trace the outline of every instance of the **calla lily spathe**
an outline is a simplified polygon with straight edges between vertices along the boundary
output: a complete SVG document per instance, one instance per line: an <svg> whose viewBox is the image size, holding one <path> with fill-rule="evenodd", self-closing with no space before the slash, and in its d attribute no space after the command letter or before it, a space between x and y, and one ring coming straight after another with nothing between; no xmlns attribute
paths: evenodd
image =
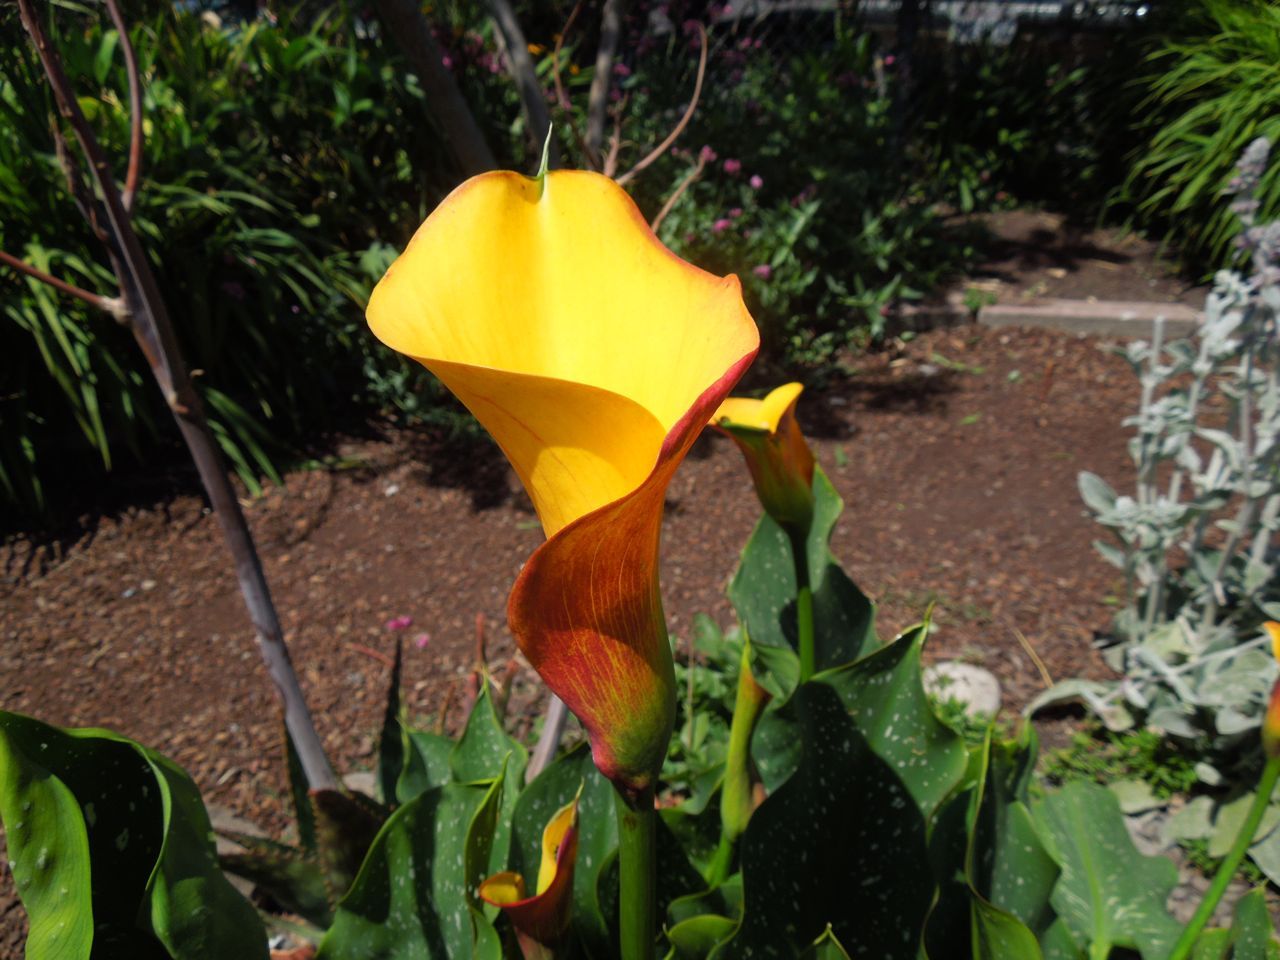
<svg viewBox="0 0 1280 960"><path fill-rule="evenodd" d="M509 621L519 646L550 687L581 720L590 738L597 767L632 797L651 785L662 762L674 717L674 678L657 583L658 544L665 488L701 428L751 361L760 342L735 277L717 278L673 256L655 237L626 193L608 178L587 172L557 171L532 179L504 171L474 177L455 190L428 219L374 290L367 312L371 329L385 344L424 363L471 410L504 450L534 503L548 539L526 563L509 598Z"/></svg>
<svg viewBox="0 0 1280 960"><path fill-rule="evenodd" d="M553 946L563 939L571 920L573 879L578 847L578 803L576 799L557 811L543 831L541 846L541 859L534 895L528 894L524 877L518 873L508 871L497 874L482 882L478 891L481 898L503 910L521 936L545 947Z"/></svg>
<svg viewBox="0 0 1280 960"><path fill-rule="evenodd" d="M774 389L764 399L730 398L724 401L711 419L711 424L732 438L744 455L759 498L767 513L783 528L802 535L807 531L812 515L814 500L812 490L814 458L795 417L795 408L804 387L798 383L789 383Z"/></svg>
<svg viewBox="0 0 1280 960"><path fill-rule="evenodd" d="M1280 678L1273 685L1262 726L1262 739L1264 750L1268 757L1280 757ZM1263 628L1268 636L1274 658L1280 662L1280 622L1268 621L1263 624Z"/></svg>

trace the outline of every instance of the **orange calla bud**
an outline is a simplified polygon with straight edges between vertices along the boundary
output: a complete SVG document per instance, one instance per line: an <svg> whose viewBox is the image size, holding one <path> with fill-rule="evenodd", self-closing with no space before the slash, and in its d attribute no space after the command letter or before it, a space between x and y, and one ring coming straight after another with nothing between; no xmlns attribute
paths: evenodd
<svg viewBox="0 0 1280 960"><path fill-rule="evenodd" d="M814 501L812 491L814 458L795 418L795 408L803 388L798 382L777 387L762 400L731 398L723 402L710 422L734 440L744 455L759 498L766 512L784 529L802 534L807 531L812 515Z"/></svg>
<svg viewBox="0 0 1280 960"><path fill-rule="evenodd" d="M507 871L494 875L481 883L478 894L485 901L501 908L521 936L526 937L543 946L552 946L562 939L568 930L571 917L573 879L578 843L578 813L576 799L556 813L544 830L542 838L542 855L535 894L528 897L524 877L518 873Z"/></svg>
<svg viewBox="0 0 1280 960"><path fill-rule="evenodd" d="M1277 680L1272 689L1268 706L1262 725L1262 743L1267 756L1272 758L1280 756L1280 680ZM1280 661L1280 623L1269 621L1262 625L1269 636L1273 654Z"/></svg>
<svg viewBox="0 0 1280 960"><path fill-rule="evenodd" d="M474 413L507 455L533 501L548 538L526 563L508 601L509 622L518 645L549 686L582 721L597 765L623 793L634 798L652 786L664 757L675 712L674 674L658 588L658 550L665 489L696 436L756 354L760 341L735 277L715 278L672 255L654 236L630 198L611 179L587 172L557 171L532 179L504 171L477 176L460 186L432 214L374 290L366 313L372 330L385 344L424 363Z"/></svg>

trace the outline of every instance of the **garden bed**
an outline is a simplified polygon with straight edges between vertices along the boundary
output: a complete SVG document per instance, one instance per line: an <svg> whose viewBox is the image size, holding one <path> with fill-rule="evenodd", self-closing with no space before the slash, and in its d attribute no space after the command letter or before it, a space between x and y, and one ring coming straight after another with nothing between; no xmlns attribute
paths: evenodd
<svg viewBox="0 0 1280 960"><path fill-rule="evenodd" d="M859 359L847 377L801 399L800 419L849 509L835 533L834 550L863 589L879 602L880 633L887 636L917 620L932 601L939 629L928 653L981 663L1001 678L1007 708L1016 709L1042 689L1041 677L1016 635L1023 634L1055 678L1107 675L1090 641L1107 625L1115 574L1089 546L1098 532L1076 495L1076 472L1089 469L1120 486L1129 470L1120 421L1133 404L1134 384L1125 364L1094 337L965 326L928 333L900 348ZM485 445L459 451L412 431L336 445L340 468L296 473L247 507L294 655L329 752L342 771L371 768L389 670L383 662L396 642L385 621L407 615L405 697L411 717L429 726L473 665L476 615L488 621L489 660L500 673L514 650L504 624L505 591L542 534L530 506L497 450ZM276 832L287 822L279 720L216 526L195 495L184 494L97 520L54 562L23 539L9 545L0 614L7 655L0 667L4 706L61 725L105 725L169 754L192 773L207 799ZM759 511L739 456L727 440L707 435L670 487L664 538L664 593L669 622L683 645L694 614L705 611L726 626L732 615L722 590ZM23 923L7 870L0 886L0 957L16 952ZM541 707L535 675L526 669L519 676L511 707L526 732Z"/></svg>

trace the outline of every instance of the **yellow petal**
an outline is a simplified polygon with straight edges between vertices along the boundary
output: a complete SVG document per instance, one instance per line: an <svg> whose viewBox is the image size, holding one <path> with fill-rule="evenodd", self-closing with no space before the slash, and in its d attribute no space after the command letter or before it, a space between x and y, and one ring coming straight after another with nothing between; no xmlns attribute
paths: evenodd
<svg viewBox="0 0 1280 960"><path fill-rule="evenodd" d="M803 390L803 385L796 381L775 388L763 400L731 397L723 402L712 420L713 426L727 423L737 426L766 431L772 434L777 432L783 417L793 410Z"/></svg>
<svg viewBox="0 0 1280 960"><path fill-rule="evenodd" d="M723 375L728 363L753 353L759 341L735 277L717 278L676 258L657 241L629 197L610 179L582 171L554 171L539 181L500 171L466 181L433 213L375 289L367 311L371 329L385 344L426 364L471 409L508 455L530 494L549 536L576 518L633 491L653 468L665 437L705 389Z"/></svg>
<svg viewBox="0 0 1280 960"><path fill-rule="evenodd" d="M559 853L566 836L577 820L577 797L575 800L561 808L553 817L543 832L541 850L541 858L536 893L540 895L548 889L555 878Z"/></svg>
<svg viewBox="0 0 1280 960"><path fill-rule="evenodd" d="M518 902L526 898L526 890L524 878L518 873L510 871L504 871L489 877L481 883L478 891L481 898L496 905L501 906Z"/></svg>
<svg viewBox="0 0 1280 960"><path fill-rule="evenodd" d="M1267 633L1271 641L1271 648L1275 659L1280 661L1280 623L1269 621L1263 624L1263 628Z"/></svg>

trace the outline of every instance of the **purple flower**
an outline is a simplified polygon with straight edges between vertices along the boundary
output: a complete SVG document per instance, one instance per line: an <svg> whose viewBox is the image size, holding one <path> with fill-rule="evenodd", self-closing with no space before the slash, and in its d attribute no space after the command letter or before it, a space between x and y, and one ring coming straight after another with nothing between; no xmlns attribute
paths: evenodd
<svg viewBox="0 0 1280 960"><path fill-rule="evenodd" d="M762 187L764 182L761 176L757 174L751 176L748 182L752 189L758 190Z"/></svg>
<svg viewBox="0 0 1280 960"><path fill-rule="evenodd" d="M631 75L632 71L625 63L619 62L614 64L613 71L616 76L623 77L627 77Z"/></svg>
<svg viewBox="0 0 1280 960"><path fill-rule="evenodd" d="M221 283L220 288L224 294L233 299L240 302L244 301L246 294L245 289L240 282L233 280L228 280Z"/></svg>
<svg viewBox="0 0 1280 960"><path fill-rule="evenodd" d="M724 173L734 176L738 175L742 169L741 161L731 158L724 160L723 167Z"/></svg>
<svg viewBox="0 0 1280 960"><path fill-rule="evenodd" d="M724 218L716 220L713 224L712 229L714 233L720 233L731 228L733 225L731 220Z"/></svg>
<svg viewBox="0 0 1280 960"><path fill-rule="evenodd" d="M706 163L712 163L717 159L717 155L713 149L709 146L705 145L701 149L699 155L700 160Z"/></svg>
<svg viewBox="0 0 1280 960"><path fill-rule="evenodd" d="M771 278L773 270L769 264L760 264L752 268L752 273L756 276L767 281Z"/></svg>
<svg viewBox="0 0 1280 960"><path fill-rule="evenodd" d="M895 55L891 54L885 56L883 62L886 67L892 67L896 61Z"/></svg>
<svg viewBox="0 0 1280 960"><path fill-rule="evenodd" d="M431 638L429 633L418 633L413 640L415 646L419 649L424 649L429 645Z"/></svg>
<svg viewBox="0 0 1280 960"><path fill-rule="evenodd" d="M451 57L447 54L444 54L441 59L442 64L446 70L452 70L453 64Z"/></svg>
<svg viewBox="0 0 1280 960"><path fill-rule="evenodd" d="M413 617L406 615L394 617L385 622L384 629L391 631L399 631L407 629L413 624Z"/></svg>

